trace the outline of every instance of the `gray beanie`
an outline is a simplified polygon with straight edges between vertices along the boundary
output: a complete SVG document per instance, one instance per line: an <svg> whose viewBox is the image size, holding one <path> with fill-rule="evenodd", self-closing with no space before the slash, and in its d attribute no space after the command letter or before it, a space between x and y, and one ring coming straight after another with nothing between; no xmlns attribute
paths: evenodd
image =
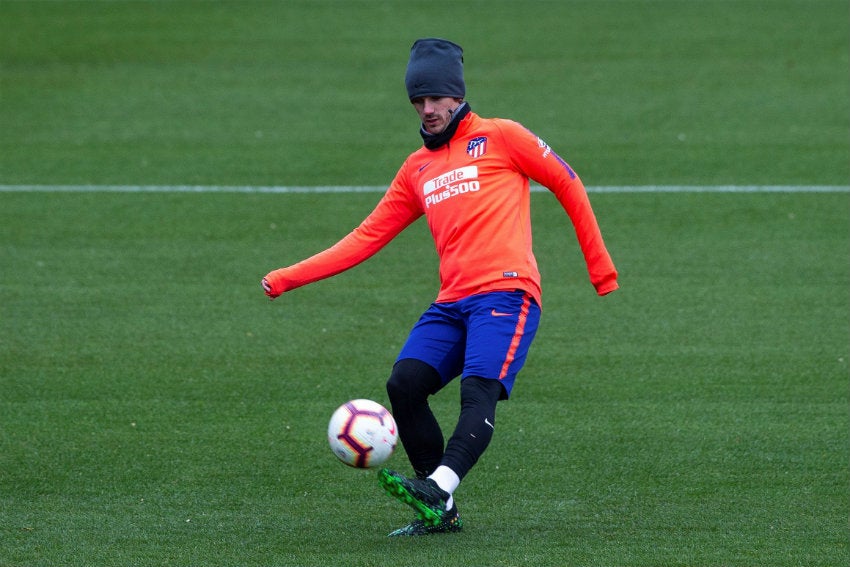
<svg viewBox="0 0 850 567"><path fill-rule="evenodd" d="M447 40L436 38L418 39L412 46L405 78L405 84L410 99L427 96L442 97L465 98L465 85L463 75L463 51L460 46Z"/></svg>

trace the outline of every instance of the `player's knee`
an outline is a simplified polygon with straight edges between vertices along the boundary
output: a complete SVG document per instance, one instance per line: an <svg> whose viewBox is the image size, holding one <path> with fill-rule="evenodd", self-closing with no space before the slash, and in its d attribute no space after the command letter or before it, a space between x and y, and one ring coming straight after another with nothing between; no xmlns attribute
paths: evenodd
<svg viewBox="0 0 850 567"><path fill-rule="evenodd" d="M396 403L400 401L418 401L426 399L431 394L437 391L441 385L441 379L438 372L431 366L421 361L414 359L402 359L395 364L386 384L387 392L391 402Z"/></svg>
<svg viewBox="0 0 850 567"><path fill-rule="evenodd" d="M461 384L461 401L462 409L467 409L481 414L487 417L495 417L495 411L496 405L500 398L504 397L504 388L499 380L482 378L474 376L464 378Z"/></svg>

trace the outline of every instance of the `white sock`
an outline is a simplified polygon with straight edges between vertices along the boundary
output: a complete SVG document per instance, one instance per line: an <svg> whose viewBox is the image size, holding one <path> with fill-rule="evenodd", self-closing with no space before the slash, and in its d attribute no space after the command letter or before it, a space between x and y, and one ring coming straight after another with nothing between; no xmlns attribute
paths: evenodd
<svg viewBox="0 0 850 567"><path fill-rule="evenodd" d="M435 481L440 488L449 494L449 498L446 504L446 509L451 509L454 503L452 495L455 490L459 486L460 480L459 476L447 466L441 465L428 477Z"/></svg>

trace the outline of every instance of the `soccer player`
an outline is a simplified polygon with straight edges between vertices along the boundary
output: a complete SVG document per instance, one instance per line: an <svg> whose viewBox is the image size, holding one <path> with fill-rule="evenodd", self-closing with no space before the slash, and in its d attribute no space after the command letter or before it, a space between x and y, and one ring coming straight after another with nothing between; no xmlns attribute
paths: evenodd
<svg viewBox="0 0 850 567"><path fill-rule="evenodd" d="M440 288L437 297L413 327L393 367L386 386L399 434L415 474L408 476L385 469L379 472L379 483L390 494L414 509L414 521L388 535L411 536L460 531L462 525L453 494L488 446L494 433L496 402L509 397L537 329L541 312L540 274L532 251L529 178L551 190L572 222L593 286L600 297L618 289L617 276L582 182L569 165L542 140L521 125L506 119L485 119L474 113L465 98L462 47L444 39L426 38L413 43L405 78L406 92L419 117L424 145L406 159L379 203L357 228L326 250L293 265L270 272L261 281L266 294L273 299L287 291L342 272L371 257L420 216L425 216L439 255ZM458 421L447 443L427 400L460 375L461 408Z"/></svg>

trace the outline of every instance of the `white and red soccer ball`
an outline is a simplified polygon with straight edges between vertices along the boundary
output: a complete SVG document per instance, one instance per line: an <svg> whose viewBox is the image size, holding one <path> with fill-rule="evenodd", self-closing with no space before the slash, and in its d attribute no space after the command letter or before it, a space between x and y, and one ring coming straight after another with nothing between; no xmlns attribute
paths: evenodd
<svg viewBox="0 0 850 567"><path fill-rule="evenodd" d="M395 421L389 411L379 403L365 399L357 399L346 402L332 414L328 428L328 440L333 453L346 465L359 468L377 467L387 461L392 454L397 443L397 429Z"/></svg>

